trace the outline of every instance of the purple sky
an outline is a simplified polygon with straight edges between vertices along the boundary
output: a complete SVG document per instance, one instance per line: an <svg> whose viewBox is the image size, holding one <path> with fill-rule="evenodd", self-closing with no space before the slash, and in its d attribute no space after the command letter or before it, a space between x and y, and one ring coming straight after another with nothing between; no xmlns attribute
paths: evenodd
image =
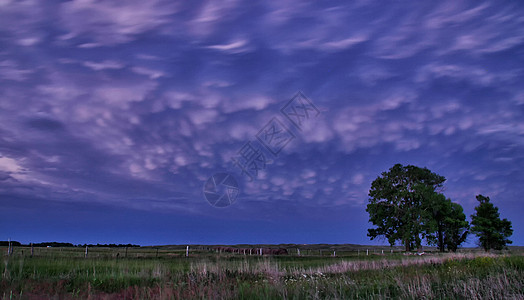
<svg viewBox="0 0 524 300"><path fill-rule="evenodd" d="M190 243L371 243L366 236L368 225L365 209L370 183L396 163L424 166L447 178L444 194L462 205L470 218L479 193L489 196L505 218L513 221L513 244L524 245L524 207L521 202L524 182L524 7L520 1L458 1L373 3L368 1L249 1L123 1L4 1L0 1L0 240L14 239L23 242L59 241L81 243L185 244ZM230 161L248 140L256 146L256 134L275 116L295 136L276 157L264 150L267 164L252 183ZM226 171L238 180L241 190L235 203L225 208L214 208L204 199L203 185L213 173ZM279 111L300 90L321 112L298 129ZM471 235L467 242L472 246L476 239Z"/></svg>

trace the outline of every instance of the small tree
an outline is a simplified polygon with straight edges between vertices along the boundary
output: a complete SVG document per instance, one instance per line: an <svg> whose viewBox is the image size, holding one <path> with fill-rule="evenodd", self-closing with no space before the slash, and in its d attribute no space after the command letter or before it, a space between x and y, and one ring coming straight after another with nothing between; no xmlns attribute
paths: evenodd
<svg viewBox="0 0 524 300"><path fill-rule="evenodd" d="M469 232L469 224L463 211L461 204L451 202L451 210L445 220L445 231L444 242L448 250L455 252L458 248L466 239Z"/></svg>
<svg viewBox="0 0 524 300"><path fill-rule="evenodd" d="M463 212L462 205L453 202L442 194L433 191L423 186L421 191L423 200L424 221L426 238L429 244L438 246L440 252L444 252L446 248L450 251L455 252L458 248L465 240L468 234L469 224L466 220L466 216Z"/></svg>
<svg viewBox="0 0 524 300"><path fill-rule="evenodd" d="M500 250L506 247L506 245L513 243L508 239L513 233L511 222L506 219L500 219L500 215L497 208L490 202L490 198L482 195L477 195L476 198L479 202L479 205L475 209L476 213L471 216L472 220L472 226L471 231L479 237L479 244L483 247L485 251L489 251L491 249Z"/></svg>

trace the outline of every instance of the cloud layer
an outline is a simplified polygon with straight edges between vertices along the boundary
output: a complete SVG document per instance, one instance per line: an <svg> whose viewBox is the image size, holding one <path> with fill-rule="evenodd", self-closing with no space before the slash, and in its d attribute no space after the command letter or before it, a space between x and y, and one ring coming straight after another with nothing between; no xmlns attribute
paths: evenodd
<svg viewBox="0 0 524 300"><path fill-rule="evenodd" d="M524 8L518 3L507 4L446 1L437 3L397 4L386 5L364 1L330 3L287 1L247 5L236 0L187 2L157 1L129 1L117 5L102 1L7 1L0 1L0 202L5 210L24 202L44 211L53 205L99 205L150 213L172 213L196 219L204 228L211 218L283 224L333 219L350 228L328 241L352 241L349 235L357 235L356 242L365 242L365 205L371 181L397 162L425 166L447 178L446 195L461 204L471 213L478 192L490 196L506 216L514 221L515 239L523 244L520 197L524 163L524 69ZM247 141L256 141L256 135L274 116L282 119L296 137L275 158L267 153L268 163L255 182L248 182L230 160ZM203 183L218 170L232 172L241 184L242 192L236 204L219 212L208 205L202 194ZM280 110L299 89L314 103L321 113L299 130L280 115ZM324 241L325 231L318 231L311 241ZM286 234L291 240L297 231L290 229Z"/></svg>

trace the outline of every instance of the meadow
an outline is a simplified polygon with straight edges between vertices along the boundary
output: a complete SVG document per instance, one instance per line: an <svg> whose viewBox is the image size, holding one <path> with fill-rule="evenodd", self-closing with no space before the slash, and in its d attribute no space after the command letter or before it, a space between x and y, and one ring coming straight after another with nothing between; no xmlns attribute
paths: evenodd
<svg viewBox="0 0 524 300"><path fill-rule="evenodd" d="M35 248L32 258L30 247L15 247L14 252L8 257L6 247L0 248L3 254L2 280L0 286L0 296L4 299L261 299L476 299L524 299L524 250L512 247L509 251L486 253L476 249L468 249L455 253L428 252L424 255L407 255L397 248L335 245L279 245L289 249L289 255L273 256L245 255L236 253L218 253L203 246L193 245L187 257L184 246L173 246L130 248L90 248L85 258L85 248Z"/></svg>

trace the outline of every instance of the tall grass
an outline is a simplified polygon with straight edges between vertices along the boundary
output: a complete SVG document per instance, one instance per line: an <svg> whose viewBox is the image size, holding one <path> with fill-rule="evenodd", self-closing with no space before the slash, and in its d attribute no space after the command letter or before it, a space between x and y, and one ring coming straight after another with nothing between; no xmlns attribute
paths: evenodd
<svg viewBox="0 0 524 300"><path fill-rule="evenodd" d="M439 254L422 257L398 256L370 258L289 257L224 256L206 253L202 253L188 258L182 256L162 257L133 257L116 259L111 256L84 258L76 256L45 256L29 258L24 256L4 257L0 294L1 298L26 299L44 295L57 298L124 299L388 299L392 298L417 299L524 299L524 255L501 255L477 253Z"/></svg>

